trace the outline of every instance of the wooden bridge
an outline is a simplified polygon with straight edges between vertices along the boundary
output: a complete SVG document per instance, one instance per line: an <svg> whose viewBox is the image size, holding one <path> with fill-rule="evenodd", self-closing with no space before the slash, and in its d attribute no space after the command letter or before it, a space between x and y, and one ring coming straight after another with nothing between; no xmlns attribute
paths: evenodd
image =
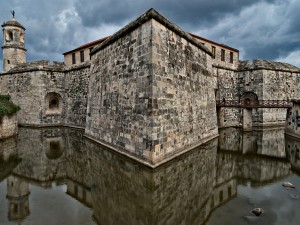
<svg viewBox="0 0 300 225"><path fill-rule="evenodd" d="M217 108L225 107L242 108L291 108L293 104L291 101L283 100L252 100L246 99L248 100L216 100L216 104Z"/></svg>

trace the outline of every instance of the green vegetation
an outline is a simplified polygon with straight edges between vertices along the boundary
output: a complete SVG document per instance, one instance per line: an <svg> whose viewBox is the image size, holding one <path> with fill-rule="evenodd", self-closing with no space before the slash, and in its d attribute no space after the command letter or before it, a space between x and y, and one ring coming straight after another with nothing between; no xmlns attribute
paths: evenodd
<svg viewBox="0 0 300 225"><path fill-rule="evenodd" d="M0 93L0 117L2 117L6 115L11 115L15 113L20 110L20 107L16 105L12 102L10 101L11 97L10 95L1 95Z"/></svg>

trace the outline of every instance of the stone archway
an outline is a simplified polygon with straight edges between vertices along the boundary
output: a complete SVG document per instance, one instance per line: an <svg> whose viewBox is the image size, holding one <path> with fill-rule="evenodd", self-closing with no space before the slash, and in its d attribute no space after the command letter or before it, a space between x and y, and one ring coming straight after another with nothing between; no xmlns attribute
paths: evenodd
<svg viewBox="0 0 300 225"><path fill-rule="evenodd" d="M60 114L62 111L62 99L60 94L53 92L49 92L45 97L45 110L46 114Z"/></svg>
<svg viewBox="0 0 300 225"><path fill-rule="evenodd" d="M243 111L243 117L242 115L243 121L243 129L246 130L252 130L253 116L253 108L244 108ZM240 99L240 100L244 102L243 104L249 106L254 105L258 103L258 95L253 92L244 92Z"/></svg>

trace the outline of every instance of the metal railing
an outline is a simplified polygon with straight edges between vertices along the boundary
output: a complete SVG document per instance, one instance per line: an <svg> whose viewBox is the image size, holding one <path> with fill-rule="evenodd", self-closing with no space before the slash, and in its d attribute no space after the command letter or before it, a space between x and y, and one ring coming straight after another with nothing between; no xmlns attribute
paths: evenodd
<svg viewBox="0 0 300 225"><path fill-rule="evenodd" d="M221 107L226 107L245 108L291 108L293 104L292 102L285 100L216 100L216 106L220 108Z"/></svg>

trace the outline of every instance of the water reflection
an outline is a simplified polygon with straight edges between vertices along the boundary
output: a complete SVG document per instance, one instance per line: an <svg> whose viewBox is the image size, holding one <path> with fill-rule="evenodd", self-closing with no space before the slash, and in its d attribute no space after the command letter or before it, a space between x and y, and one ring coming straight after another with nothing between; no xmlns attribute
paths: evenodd
<svg viewBox="0 0 300 225"><path fill-rule="evenodd" d="M284 200L284 196L280 196L285 191L280 182L291 180L300 187L300 177L292 171L300 172L299 154L300 140L285 138L281 129L271 129L244 133L238 128L220 129L220 137L154 170L149 169L106 148L84 138L82 131L72 129L58 128L36 129L20 128L18 139L14 138L0 142L0 224L40 224L104 224L111 225L128 224L132 225L205 224L224 224L224 220L229 224L247 224L255 219L252 215L248 215L251 208L262 204L268 213L264 213L260 220L255 220L258 224L267 222L276 224L274 217L283 217L287 215L283 212L276 212L277 198ZM291 209L299 207L298 191L288 194L285 202ZM297 214L290 213L289 224L299 224L300 220ZM267 193L273 193L276 197L272 198Z"/></svg>

